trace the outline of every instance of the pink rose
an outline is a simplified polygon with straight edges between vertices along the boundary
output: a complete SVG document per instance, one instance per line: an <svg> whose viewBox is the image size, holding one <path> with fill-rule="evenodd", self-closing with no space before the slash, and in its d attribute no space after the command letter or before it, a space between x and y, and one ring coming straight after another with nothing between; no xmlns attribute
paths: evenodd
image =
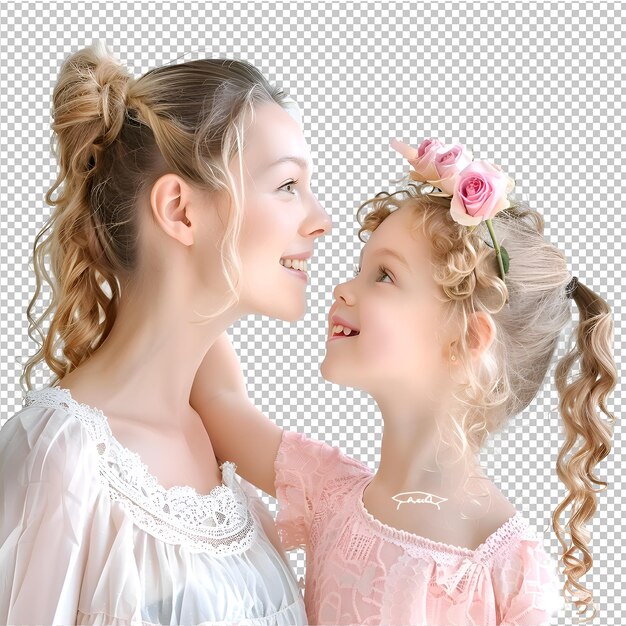
<svg viewBox="0 0 626 626"><path fill-rule="evenodd" d="M479 160L472 162L461 171L457 177L451 204L451 214L454 220L463 225L471 226L492 218L500 211L510 206L507 194L513 189L514 181L505 174L499 166L486 161Z"/></svg>
<svg viewBox="0 0 626 626"><path fill-rule="evenodd" d="M434 163L437 173L437 177L427 181L446 193L452 195L454 190L456 179L460 172L473 161L473 155L461 144L455 144L449 149L436 154Z"/></svg>
<svg viewBox="0 0 626 626"><path fill-rule="evenodd" d="M424 182L434 178L438 178L437 170L434 163L435 158L438 153L445 150L444 146L436 139L429 138L424 140L417 149L414 148L396 139L391 140L391 146L403 155L407 159L414 169L410 174L411 178Z"/></svg>

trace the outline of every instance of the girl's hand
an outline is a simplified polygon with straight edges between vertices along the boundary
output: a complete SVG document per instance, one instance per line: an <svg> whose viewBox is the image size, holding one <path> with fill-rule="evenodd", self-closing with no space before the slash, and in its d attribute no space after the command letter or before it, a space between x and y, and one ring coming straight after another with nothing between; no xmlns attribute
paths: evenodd
<svg viewBox="0 0 626 626"><path fill-rule="evenodd" d="M216 340L205 356L196 375L192 389L192 394L200 380L203 392L203 398L206 400L216 395L228 392L234 392L247 395L244 378L239 360L227 332L225 330Z"/></svg>
<svg viewBox="0 0 626 626"><path fill-rule="evenodd" d="M190 396L190 405L200 416L207 431L217 458L222 462L233 461L237 466L237 474L275 498L274 463L282 437L282 429L271 421L253 405L248 396L239 359L225 330L217 339L205 356L196 374Z"/></svg>

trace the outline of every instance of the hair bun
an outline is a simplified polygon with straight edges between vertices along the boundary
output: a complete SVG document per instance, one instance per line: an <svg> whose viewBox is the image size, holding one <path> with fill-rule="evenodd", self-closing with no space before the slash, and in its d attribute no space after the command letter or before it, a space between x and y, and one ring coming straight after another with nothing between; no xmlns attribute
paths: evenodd
<svg viewBox="0 0 626 626"><path fill-rule="evenodd" d="M119 134L125 119L127 95L133 77L109 51L103 42L97 41L92 45L70 55L63 63L53 95L52 127L61 144L61 153L72 154L78 158L78 151L89 150L89 146L93 147L87 161L93 156L96 160L99 149L112 143Z"/></svg>

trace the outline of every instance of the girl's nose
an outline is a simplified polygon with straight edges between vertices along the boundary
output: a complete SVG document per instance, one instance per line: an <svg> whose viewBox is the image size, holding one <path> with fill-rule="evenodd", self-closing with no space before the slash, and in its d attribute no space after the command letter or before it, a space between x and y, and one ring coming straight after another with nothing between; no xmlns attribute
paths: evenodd
<svg viewBox="0 0 626 626"><path fill-rule="evenodd" d="M342 283L337 284L333 290L333 295L335 300L343 300L347 304L352 305L354 302L354 296L353 281L349 280Z"/></svg>

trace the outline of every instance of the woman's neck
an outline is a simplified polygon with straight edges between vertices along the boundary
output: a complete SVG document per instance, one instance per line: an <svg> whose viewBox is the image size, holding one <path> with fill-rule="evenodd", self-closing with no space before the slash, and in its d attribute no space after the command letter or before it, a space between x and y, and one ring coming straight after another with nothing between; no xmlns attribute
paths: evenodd
<svg viewBox="0 0 626 626"><path fill-rule="evenodd" d="M160 289L156 286L146 286L142 293L128 294L122 299L113 328L102 345L86 360L61 380L61 386L73 387L91 400L95 406L107 406L112 413L123 408L127 414L137 413L156 425L160 423L174 425L181 420L188 419L190 394L196 373L205 355L215 340L237 317L233 311L227 312L204 325L190 324L191 319L196 319L187 303L194 301L179 286Z"/></svg>

